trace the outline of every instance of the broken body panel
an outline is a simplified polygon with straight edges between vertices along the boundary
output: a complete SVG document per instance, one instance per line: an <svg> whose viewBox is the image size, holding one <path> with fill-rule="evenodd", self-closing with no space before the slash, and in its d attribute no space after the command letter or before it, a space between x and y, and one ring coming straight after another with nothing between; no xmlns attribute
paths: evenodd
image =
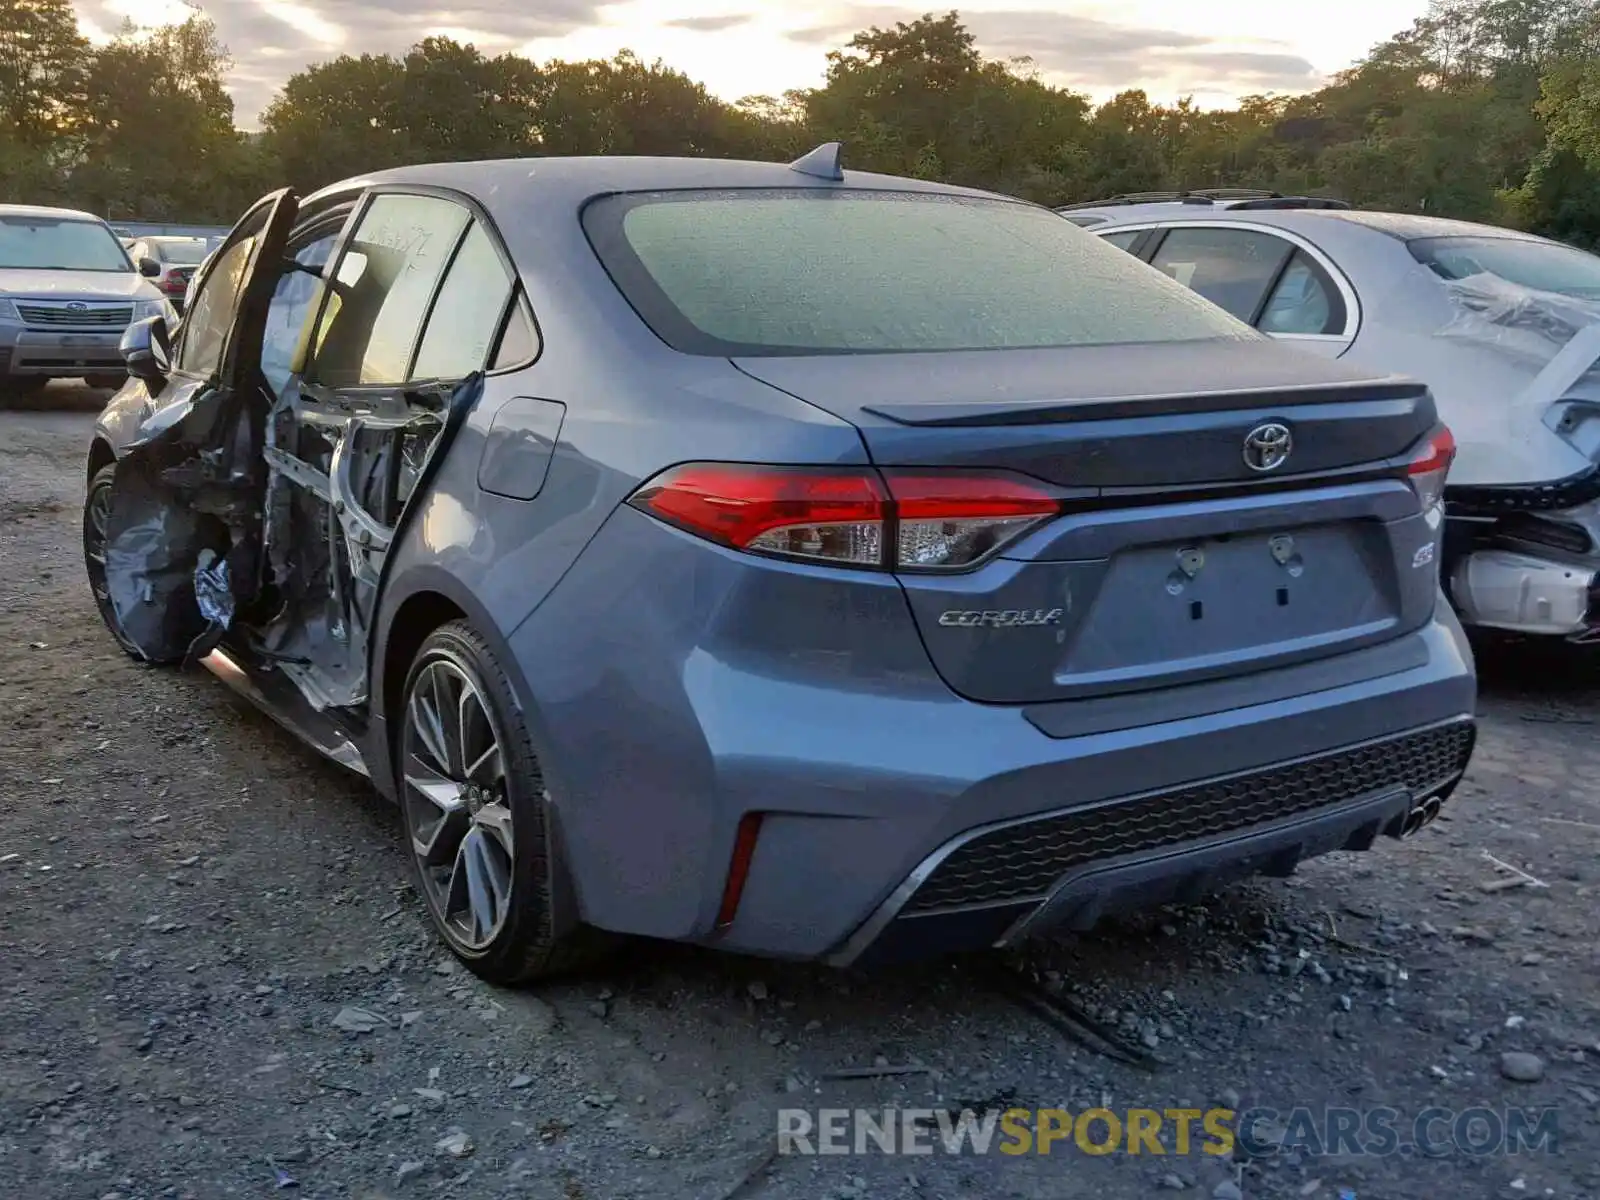
<svg viewBox="0 0 1600 1200"><path fill-rule="evenodd" d="M1446 495L1450 520L1443 578L1465 621L1482 628L1586 642L1600 638L1600 301L1523 286L1486 272L1443 284L1454 315L1438 330L1437 339L1455 348L1450 375L1439 383L1441 402L1463 448Z"/></svg>
<svg viewBox="0 0 1600 1200"><path fill-rule="evenodd" d="M201 657L221 639L241 605L255 599L249 591L241 594L233 580L250 585L257 577L264 465L260 452L269 408L259 374L259 339L298 203L288 188L266 197L243 216L215 255L206 274L222 273L203 304L188 316L196 331L168 376L155 388L132 443L116 462L105 546L105 587L126 640L150 662L170 662Z"/></svg>
<svg viewBox="0 0 1600 1200"><path fill-rule="evenodd" d="M214 373L191 378L177 372L161 389L115 468L105 550L105 585L125 639L146 660L157 663L200 661L344 764L365 770L347 719L365 699L375 610L390 547L452 432L482 392L482 373L455 384L340 392L304 386L292 376L276 394L259 371L261 328L278 279L295 267L283 257L297 206L292 193L283 192L248 213L212 261L227 262L228 251L238 249L242 264L235 311L226 317L226 345ZM275 673L293 684L297 697L267 678Z"/></svg>
<svg viewBox="0 0 1600 1200"><path fill-rule="evenodd" d="M1600 636L1600 529L1595 507L1600 493L1600 258L1567 245L1491 226L1411 214L1352 210L1210 211L1178 214L1160 205L1132 205L1095 212L1094 233L1118 238L1132 254L1191 285L1199 262L1195 247L1166 254L1170 231L1205 231L1220 238L1210 249L1213 293L1244 260L1225 265L1252 240L1315 259L1325 276L1319 288L1294 294L1320 332L1269 330L1303 351L1427 382L1458 447L1445 493L1450 507L1442 571L1452 600L1467 622L1484 628L1586 640ZM1320 318L1311 297L1319 293L1326 309Z"/></svg>
<svg viewBox="0 0 1600 1200"><path fill-rule="evenodd" d="M366 700L369 658L376 606L391 545L448 440L482 392L482 375L474 375L459 385L371 391L355 396L290 384L269 418L263 539L267 581L276 602L272 615L250 629L253 654L278 665L315 709L352 707Z"/></svg>

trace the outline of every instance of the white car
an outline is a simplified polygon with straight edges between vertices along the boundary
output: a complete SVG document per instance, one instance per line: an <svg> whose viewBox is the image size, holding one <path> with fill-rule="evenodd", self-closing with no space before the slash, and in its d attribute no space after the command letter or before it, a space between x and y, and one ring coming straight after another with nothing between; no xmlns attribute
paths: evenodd
<svg viewBox="0 0 1600 1200"><path fill-rule="evenodd" d="M136 239L129 248L129 254L142 273L175 305L182 306L198 266L210 252L210 245L205 238L182 236L149 236Z"/></svg>
<svg viewBox="0 0 1600 1200"><path fill-rule="evenodd" d="M197 287L198 281L202 277L222 240L221 238L211 238L207 243L207 249L197 265L189 274L184 294L182 299L181 312L187 312Z"/></svg>
<svg viewBox="0 0 1600 1200"><path fill-rule="evenodd" d="M1465 621L1483 628L1600 641L1600 258L1554 241L1492 226L1413 215L1352 210L1318 198L1187 194L1060 209L1063 216L1136 255L1263 332L1315 353L1426 381L1459 447L1447 487L1448 517L1443 553L1446 585ZM1319 437L1317 429L1295 429L1299 438Z"/></svg>

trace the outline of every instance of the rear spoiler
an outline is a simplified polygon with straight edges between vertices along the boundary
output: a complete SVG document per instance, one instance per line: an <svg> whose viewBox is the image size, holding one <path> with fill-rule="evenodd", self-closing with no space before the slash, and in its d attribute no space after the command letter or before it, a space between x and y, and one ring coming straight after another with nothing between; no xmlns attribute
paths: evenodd
<svg viewBox="0 0 1600 1200"><path fill-rule="evenodd" d="M1364 402L1413 401L1429 394L1425 384L1406 379L1380 379L1374 381L1184 393L1005 401L940 403L884 403L865 405L862 411L900 425L926 427L994 426L1040 424L1252 409L1278 409L1307 405Z"/></svg>

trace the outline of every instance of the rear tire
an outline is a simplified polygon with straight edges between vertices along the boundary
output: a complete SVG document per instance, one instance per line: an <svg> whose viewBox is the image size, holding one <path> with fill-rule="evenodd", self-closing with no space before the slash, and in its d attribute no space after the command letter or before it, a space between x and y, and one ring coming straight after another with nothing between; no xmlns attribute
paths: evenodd
<svg viewBox="0 0 1600 1200"><path fill-rule="evenodd" d="M505 673L491 648L465 621L456 621L439 628L422 644L408 674L396 715L395 778L416 885L444 942L471 971L494 984L511 984L571 971L595 959L605 947L599 932L579 925L561 936L556 933L557 848L550 829L550 808L542 773Z"/></svg>
<svg viewBox="0 0 1600 1200"><path fill-rule="evenodd" d="M110 515L111 489L116 467L114 463L101 467L90 479L84 507L82 526L82 539L86 571L97 608L104 623L119 647L132 658L143 661L143 657L123 632L111 603L105 581L105 548L107 523Z"/></svg>

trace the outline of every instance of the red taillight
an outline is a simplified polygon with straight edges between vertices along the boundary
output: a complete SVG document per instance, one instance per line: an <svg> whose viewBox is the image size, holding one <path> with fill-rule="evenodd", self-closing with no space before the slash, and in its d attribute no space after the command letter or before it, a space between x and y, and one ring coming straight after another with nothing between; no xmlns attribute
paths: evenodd
<svg viewBox="0 0 1600 1200"><path fill-rule="evenodd" d="M691 533L743 550L869 566L881 565L883 523L887 497L877 476L871 472L758 467L727 464L691 464L669 470L640 489L629 502Z"/></svg>
<svg viewBox="0 0 1600 1200"><path fill-rule="evenodd" d="M1406 469L1412 485L1418 496L1424 511L1433 508L1442 498L1448 472L1456 453L1456 443L1448 427L1440 425L1410 461Z"/></svg>
<svg viewBox="0 0 1600 1200"><path fill-rule="evenodd" d="M1018 476L963 472L891 471L882 476L870 469L791 468L724 464L692 464L670 469L644 486L630 500L631 504L685 530L736 549L784 557L874 568L946 570L974 565L1041 520L1060 512L1060 502L1042 485Z"/></svg>
<svg viewBox="0 0 1600 1200"><path fill-rule="evenodd" d="M1012 476L920 474L891 472L886 475L898 518L896 568L949 568L978 562L1041 520L1060 511L1060 501L1040 486Z"/></svg>

